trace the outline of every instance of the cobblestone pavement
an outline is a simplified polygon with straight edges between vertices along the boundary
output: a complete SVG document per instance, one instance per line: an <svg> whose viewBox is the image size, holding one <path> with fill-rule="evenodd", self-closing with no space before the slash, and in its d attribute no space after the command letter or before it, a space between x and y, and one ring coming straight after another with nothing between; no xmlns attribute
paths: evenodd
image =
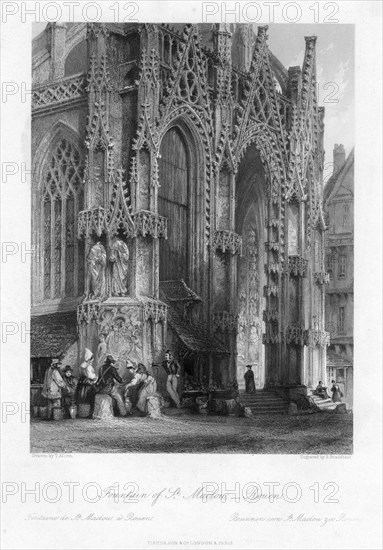
<svg viewBox="0 0 383 550"><path fill-rule="evenodd" d="M300 454L352 454L352 435L353 429L352 414L341 415L325 413L297 416L259 416L248 419L244 418L211 416L204 417L181 410L168 410L163 419L154 420L146 418L133 416L125 418L117 417L112 421L105 421L86 419L51 421L32 419L31 426L31 452L82 453L126 453L130 452L209 453Z"/></svg>

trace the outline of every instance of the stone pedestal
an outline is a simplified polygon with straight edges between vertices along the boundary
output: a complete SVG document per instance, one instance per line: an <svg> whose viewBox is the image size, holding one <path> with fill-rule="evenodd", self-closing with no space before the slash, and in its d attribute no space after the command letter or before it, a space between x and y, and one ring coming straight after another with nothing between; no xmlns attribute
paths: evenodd
<svg viewBox="0 0 383 550"><path fill-rule="evenodd" d="M98 360L97 352L100 335L103 335L107 350L105 354L111 354L115 357L120 375L124 381L128 382L129 372L126 367L128 360L134 364L142 363L150 370L153 361L157 354L162 353L165 345L167 314L167 306L162 302L143 297L138 298L122 297L111 297L104 301L93 301L83 302L78 309L78 320L80 339L80 358L84 355L85 348L89 348L94 354L96 365Z"/></svg>

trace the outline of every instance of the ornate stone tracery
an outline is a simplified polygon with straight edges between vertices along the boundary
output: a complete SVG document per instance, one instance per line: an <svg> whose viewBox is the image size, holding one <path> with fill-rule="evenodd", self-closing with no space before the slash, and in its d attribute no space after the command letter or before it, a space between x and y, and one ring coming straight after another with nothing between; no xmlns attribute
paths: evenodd
<svg viewBox="0 0 383 550"><path fill-rule="evenodd" d="M81 138L88 150L84 174L75 161L66 196L52 174L46 181L43 211L44 269L47 294L60 297L65 285L60 267L63 262L59 244L66 240L68 264L76 267L76 250L85 245L84 256L94 268L99 252L106 263L77 277L87 281L86 297L78 309L79 326L83 327L82 346L96 329L106 332L119 357L151 358L165 343L164 329L168 307L159 301L161 247L187 226L185 272L180 274L202 298L203 306L196 315L228 342L232 357L223 369L233 382L236 357L262 366L265 384L289 384L297 382L300 361L313 360L301 357L296 349L309 344L319 370L322 364L318 354L327 341L323 330L307 328L303 319L321 316L323 286L327 281L323 263L323 237L326 226L322 209L323 133L323 110L316 104L315 37L307 37L302 69L287 70L277 64L267 45L267 27L259 27L255 38L251 28L216 24L207 43L207 30L197 25L128 25L88 24L87 29L88 53L88 79L86 88L83 74L42 84L33 91L34 112L42 119L47 110L84 109L86 97L88 110L76 118L88 121ZM187 176L186 199L178 205L185 222L160 210L163 191L171 181L180 181L179 166L174 163L174 179L162 178L162 145L172 130L182 133ZM250 202L254 208L252 223L239 220ZM112 249L118 245L124 258L117 272ZM304 300L312 283L316 281L311 304ZM238 189L242 184L244 189L240 209ZM102 289L104 269L107 290ZM73 282L76 295L81 284ZM74 42L73 29L67 43ZM79 243L75 238L76 219Z"/></svg>

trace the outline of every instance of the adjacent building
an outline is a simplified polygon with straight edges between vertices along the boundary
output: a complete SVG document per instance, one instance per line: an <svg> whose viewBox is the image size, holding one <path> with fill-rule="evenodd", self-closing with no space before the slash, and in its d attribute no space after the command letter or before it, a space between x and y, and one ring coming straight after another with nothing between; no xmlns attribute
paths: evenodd
<svg viewBox="0 0 383 550"><path fill-rule="evenodd" d="M334 165L333 174L325 186L324 195L324 205L327 217L328 229L326 233L326 265L329 276L329 284L326 289L326 327L330 335L330 345L327 352L327 368L329 380L335 379L340 385L343 390L346 401L352 404L353 385L353 326L354 304L354 149L346 156L344 146L335 144L333 154L333 161Z"/></svg>

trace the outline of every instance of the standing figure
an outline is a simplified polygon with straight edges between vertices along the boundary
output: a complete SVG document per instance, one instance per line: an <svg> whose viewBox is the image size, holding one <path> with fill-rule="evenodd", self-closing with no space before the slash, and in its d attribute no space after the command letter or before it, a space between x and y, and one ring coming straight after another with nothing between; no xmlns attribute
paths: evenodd
<svg viewBox="0 0 383 550"><path fill-rule="evenodd" d="M336 383L335 380L332 380L332 385L331 389L332 395L332 401L335 402L342 402L342 399L343 395L339 387Z"/></svg>
<svg viewBox="0 0 383 550"><path fill-rule="evenodd" d="M245 383L245 389L246 393L250 393L254 394L255 392L255 388L254 373L252 370L252 365L246 365L247 370L244 375Z"/></svg>
<svg viewBox="0 0 383 550"><path fill-rule="evenodd" d="M157 418L161 416L160 410L162 405L162 397L157 392L157 383L155 379L147 370L143 364L139 363L135 372L134 378L125 387L125 397L129 394L130 387L140 384L140 388L138 394L138 400L135 406L142 412L148 413L150 417Z"/></svg>
<svg viewBox="0 0 383 550"><path fill-rule="evenodd" d="M52 415L53 409L55 407L61 407L62 391L67 388L65 381L64 381L59 369L61 364L58 358L53 358L51 364L45 374L43 387L42 391L42 395L48 400L48 420L50 420Z"/></svg>
<svg viewBox="0 0 383 550"><path fill-rule="evenodd" d="M64 369L63 374L63 378L66 384L66 388L63 391L63 404L66 414L70 416L69 410L70 406L75 404L75 397L78 380L73 376L73 372L71 367L68 364Z"/></svg>
<svg viewBox="0 0 383 550"><path fill-rule="evenodd" d="M101 334L99 338L99 344L97 350L97 362L96 367L97 373L99 373L101 368L103 365L106 359L107 353L107 344L105 340L105 335Z"/></svg>
<svg viewBox="0 0 383 550"><path fill-rule="evenodd" d="M81 374L78 383L76 391L76 399L79 404L86 404L90 405L90 411L92 411L94 406L95 390L95 385L97 381L97 376L93 367L93 355L91 351L86 347L85 352L84 362L80 366L80 370Z"/></svg>
<svg viewBox="0 0 383 550"><path fill-rule="evenodd" d="M98 380L98 393L108 395L116 402L121 416L126 416L126 410L124 402L116 386L117 381L120 385L123 382L115 366L116 361L112 355L107 355L105 362L101 368Z"/></svg>
<svg viewBox="0 0 383 550"><path fill-rule="evenodd" d="M167 375L167 380L166 389L177 408L181 407L180 403L180 399L177 391L178 381L180 377L181 368L178 362L174 359L170 350L167 350L165 354L165 360L161 364L165 371ZM158 365L152 365L155 366L160 366Z"/></svg>
<svg viewBox="0 0 383 550"><path fill-rule="evenodd" d="M105 248L99 241L91 248L87 258L88 271L87 280L87 295L91 298L102 298L106 296L106 269L107 257Z"/></svg>
<svg viewBox="0 0 383 550"><path fill-rule="evenodd" d="M109 260L112 262L111 285L111 290L112 296L126 296L127 292L127 281L129 265L129 253L128 246L122 240L115 238L111 243Z"/></svg>

